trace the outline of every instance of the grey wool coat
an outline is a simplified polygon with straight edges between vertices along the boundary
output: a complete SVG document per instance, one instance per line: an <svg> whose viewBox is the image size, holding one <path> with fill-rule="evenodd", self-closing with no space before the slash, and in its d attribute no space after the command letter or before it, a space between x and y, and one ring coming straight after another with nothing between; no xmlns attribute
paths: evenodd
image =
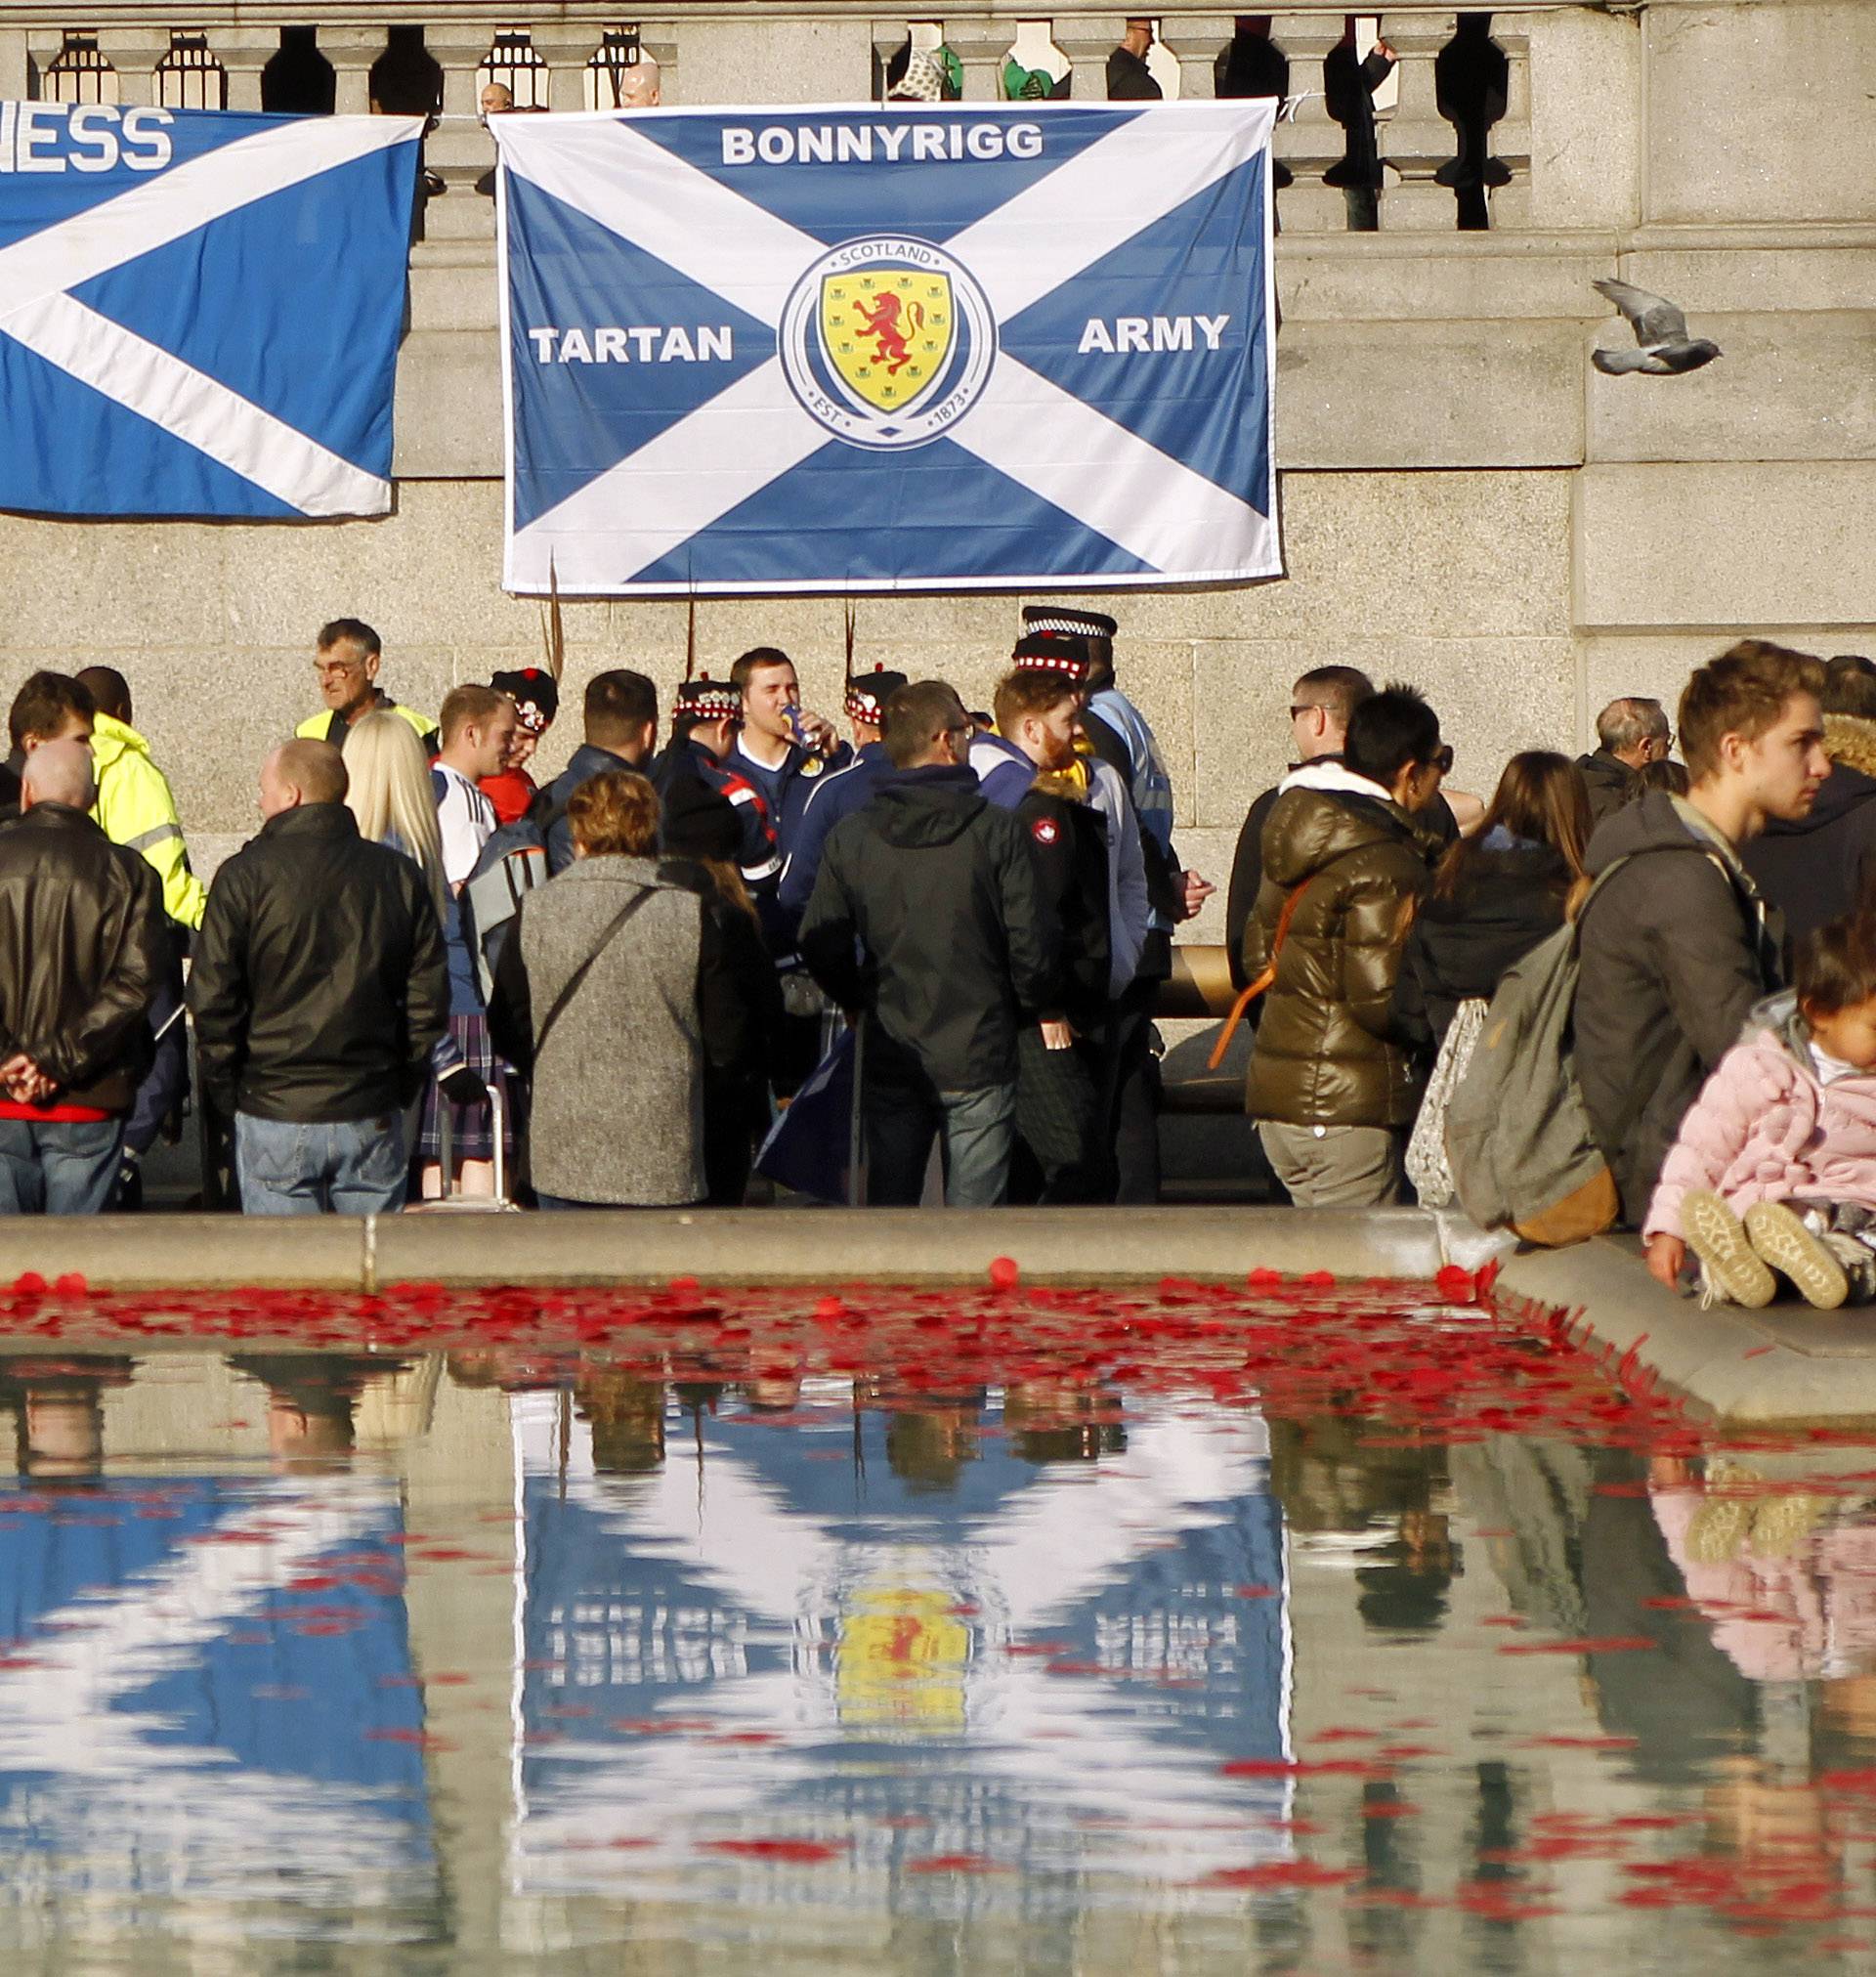
<svg viewBox="0 0 1876 1977"><path fill-rule="evenodd" d="M754 1015L746 986L732 966L723 930L724 908L702 873L683 862L610 855L582 859L525 897L497 965L489 1017L499 1053L533 1082L529 1133L532 1182L541 1192L602 1206L682 1205L704 1197L704 1104L705 1069L731 1070L746 1060L754 1036ZM541 1029L563 989L624 906L642 891L650 894L589 970L541 1047Z"/></svg>

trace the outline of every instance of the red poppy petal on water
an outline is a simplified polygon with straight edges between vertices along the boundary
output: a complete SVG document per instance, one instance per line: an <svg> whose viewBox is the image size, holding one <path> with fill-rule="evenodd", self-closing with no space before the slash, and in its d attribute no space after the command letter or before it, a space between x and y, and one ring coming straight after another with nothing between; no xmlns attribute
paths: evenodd
<svg viewBox="0 0 1876 1977"><path fill-rule="evenodd" d="M929 1856L904 1863L905 1872L927 1874L954 1873L981 1874L1010 1872L1012 1869L984 1855L958 1853Z"/></svg>
<svg viewBox="0 0 1876 1977"><path fill-rule="evenodd" d="M701 1843L702 1850L744 1858L766 1859L796 1863L820 1863L844 1858L850 1850L850 1842L833 1843L792 1838L778 1837L707 1841Z"/></svg>
<svg viewBox="0 0 1876 1977"><path fill-rule="evenodd" d="M1337 1869L1306 1861L1269 1863L1248 1868L1218 1870L1190 1885L1199 1887L1239 1889L1286 1886L1326 1886L1346 1885L1362 1878L1362 1870Z"/></svg>
<svg viewBox="0 0 1876 1977"><path fill-rule="evenodd" d="M12 1288L15 1296L25 1298L43 1296L49 1288L46 1280L38 1271L25 1271L16 1279Z"/></svg>
<svg viewBox="0 0 1876 1977"><path fill-rule="evenodd" d="M1658 1648L1660 1644L1652 1638L1637 1636L1609 1636L1605 1637L1583 1637L1544 1643L1507 1643L1497 1650L1502 1655L1577 1654L1594 1654L1650 1650Z"/></svg>
<svg viewBox="0 0 1876 1977"><path fill-rule="evenodd" d="M988 1268L988 1275L991 1286L999 1292L1009 1292L1017 1288L1020 1282L1020 1268L1016 1261L1006 1256L998 1256L992 1260Z"/></svg>
<svg viewBox="0 0 1876 1977"><path fill-rule="evenodd" d="M454 1747L448 1741L419 1729L401 1727L365 1729L362 1734L365 1741L396 1742L427 1750L448 1750Z"/></svg>
<svg viewBox="0 0 1876 1977"><path fill-rule="evenodd" d="M1279 1588L1265 1585L1246 1584L1229 1588L1230 1596L1242 1599L1263 1599L1280 1597Z"/></svg>
<svg viewBox="0 0 1876 1977"><path fill-rule="evenodd" d="M1266 1268L1258 1268L1251 1270L1247 1277L1248 1286L1254 1290L1271 1289L1283 1282L1282 1272Z"/></svg>

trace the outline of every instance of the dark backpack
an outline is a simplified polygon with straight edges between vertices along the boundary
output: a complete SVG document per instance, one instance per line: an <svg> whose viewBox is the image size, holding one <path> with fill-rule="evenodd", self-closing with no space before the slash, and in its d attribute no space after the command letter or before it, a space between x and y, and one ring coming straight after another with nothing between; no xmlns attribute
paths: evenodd
<svg viewBox="0 0 1876 1977"><path fill-rule="evenodd" d="M550 789L537 792L526 814L497 830L488 838L458 897L465 939L476 963L479 984L486 1005L492 993L494 969L524 896L552 878L549 836L565 814L567 804L553 801Z"/></svg>

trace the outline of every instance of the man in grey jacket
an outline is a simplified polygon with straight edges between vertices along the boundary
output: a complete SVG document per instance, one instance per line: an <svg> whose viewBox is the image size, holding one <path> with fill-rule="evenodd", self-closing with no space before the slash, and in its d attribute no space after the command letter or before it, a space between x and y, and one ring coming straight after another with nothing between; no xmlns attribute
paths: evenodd
<svg viewBox="0 0 1876 1977"><path fill-rule="evenodd" d="M1748 639L1694 672L1680 702L1678 727L1693 786L1685 799L1653 791L1615 814L1597 832L1587 863L1592 878L1621 864L1586 908L1580 923L1581 970L1574 1014L1574 1059L1591 1124L1617 1182L1625 1220L1639 1225L1685 1111L1762 996L1780 985L1779 931L1739 859L1738 848L1773 818L1805 816L1829 769L1819 703L1824 671L1817 660L1767 642Z"/></svg>

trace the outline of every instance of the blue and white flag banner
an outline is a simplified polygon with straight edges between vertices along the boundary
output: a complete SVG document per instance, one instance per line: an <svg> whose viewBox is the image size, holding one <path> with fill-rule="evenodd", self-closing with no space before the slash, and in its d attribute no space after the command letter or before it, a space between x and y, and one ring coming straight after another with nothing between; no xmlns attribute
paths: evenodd
<svg viewBox="0 0 1876 1977"><path fill-rule="evenodd" d="M285 518L383 514L391 505L392 405L421 118L289 117L127 106L2 102L0 121L0 508L72 515Z"/></svg>
<svg viewBox="0 0 1876 1977"><path fill-rule="evenodd" d="M1268 152L1275 104L1242 100L1153 105L944 105L633 112L490 119L498 141L508 462L507 588L612 595L1070 587L1242 580L1281 574L1271 444L1273 357Z"/></svg>

